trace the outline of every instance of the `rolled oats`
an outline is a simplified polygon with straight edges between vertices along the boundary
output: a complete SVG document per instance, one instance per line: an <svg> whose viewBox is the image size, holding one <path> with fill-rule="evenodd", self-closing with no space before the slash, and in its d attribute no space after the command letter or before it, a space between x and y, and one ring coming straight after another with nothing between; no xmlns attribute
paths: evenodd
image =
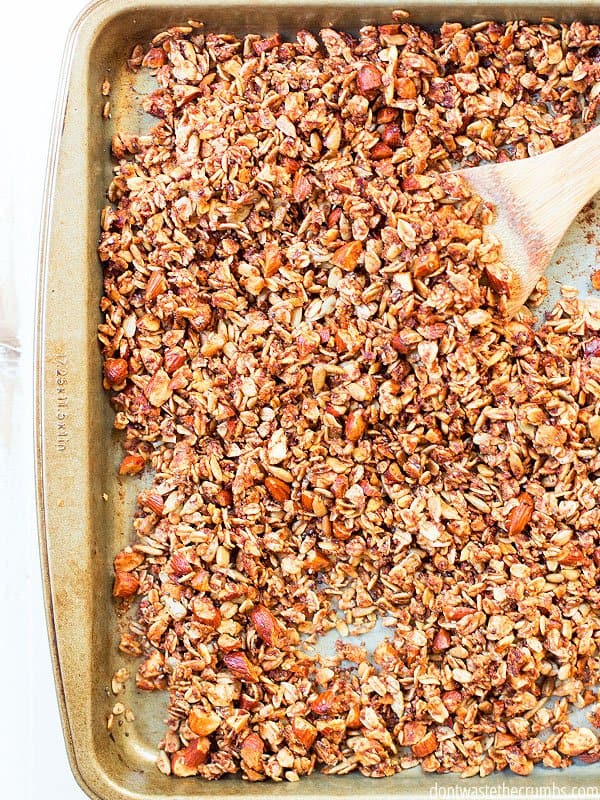
<svg viewBox="0 0 600 800"><path fill-rule="evenodd" d="M381 777L420 764L425 771L486 775L504 767L526 776L537 762L553 768L597 756L597 734L569 726L569 707L591 704L599 677L600 463L600 345L593 317L568 289L538 329L528 308L510 323L502 314L511 276L498 263L499 247L484 231L493 211L451 172L452 166L527 157L567 142L594 121L600 100L600 28L577 22L446 24L434 34L410 24L397 11L391 24L363 28L358 39L331 29L299 32L294 40L208 33L197 23L171 28L130 54L129 68L151 70L157 85L142 104L159 122L148 135L117 134L112 145L117 164L102 217L99 254L105 268L100 332L105 374L125 450L120 475L153 469L152 487L139 493L134 543L116 556L114 594L125 606L140 599L120 649L143 659L136 674L138 688L169 690L169 717L156 764L164 774L212 779L240 771L249 780L295 780L316 770ZM381 620L388 635L372 650L340 640L333 656L317 655L314 647L328 631L364 635ZM126 677L122 672L112 683L116 695ZM542 281L531 305L546 292Z"/></svg>

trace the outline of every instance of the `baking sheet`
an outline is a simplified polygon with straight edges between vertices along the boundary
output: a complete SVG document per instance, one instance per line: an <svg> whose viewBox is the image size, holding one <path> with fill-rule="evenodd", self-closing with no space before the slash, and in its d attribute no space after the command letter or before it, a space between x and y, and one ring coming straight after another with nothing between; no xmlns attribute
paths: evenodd
<svg viewBox="0 0 600 800"><path fill-rule="evenodd" d="M191 17L205 21L209 30L272 33L330 25L354 31L364 24L385 21L397 3L367 2L253 2L203 3L142 0L134 6L120 0L100 0L81 13L67 44L49 164L46 207L40 255L37 358L37 424L38 514L49 629L67 749L75 776L88 795L109 800L160 800L175 797L371 797L375 798L468 796L512 796L527 789L541 796L575 797L598 784L600 767L593 765L560 772L537 768L528 779L505 773L465 782L455 775L423 775L418 768L378 782L361 776L312 776L297 783L246 783L236 777L209 784L197 779L173 779L160 774L153 763L166 714L166 696L139 692L131 684L119 699L134 710L135 720L116 722L109 737L105 722L116 699L109 690L113 673L124 665L134 672L136 663L117 652L119 622L111 598L113 555L133 538L132 520L139 480L120 481L115 471L121 455L118 438L112 428L112 411L100 385L101 360L95 337L101 291L101 270L96 253L99 214L111 176L110 139L115 129L141 130L147 122L136 109L136 94L146 88L124 66L133 44L147 42L158 30ZM499 5L486 0L478 3L411 2L402 5L419 24L436 25L447 18L467 22L493 18L554 16L563 19L598 17L597 2L561 3L506 2ZM550 302L556 298L560 282L578 286L585 295L592 293L589 273L599 260L600 202L583 211L560 247L549 272ZM112 120L103 121L101 85L105 77L111 81ZM371 645L381 631L357 639Z"/></svg>

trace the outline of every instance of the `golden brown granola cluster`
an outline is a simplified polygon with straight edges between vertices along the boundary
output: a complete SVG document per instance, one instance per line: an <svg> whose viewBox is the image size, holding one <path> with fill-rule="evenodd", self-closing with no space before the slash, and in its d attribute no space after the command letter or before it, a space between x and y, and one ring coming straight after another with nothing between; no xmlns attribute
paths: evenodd
<svg viewBox="0 0 600 800"><path fill-rule="evenodd" d="M240 771L249 779L295 779L314 770L384 776L420 763L424 770L484 775L506 767L527 775L538 761L552 767L600 759L599 740L591 728L571 728L569 710L592 704L600 670L600 479L600 326L569 291L537 331L527 308L510 322L503 315L503 281L497 249L482 232L493 212L450 172L455 165L527 157L563 144L593 122L600 99L600 28L576 23L445 25L434 35L403 21L362 30L358 39L330 29L298 33L295 41L205 33L197 23L170 29L133 53L129 66L153 71L158 88L144 99L144 109L160 120L148 135L115 135L112 151L119 162L102 217L104 387L112 392L116 427L124 432L123 476L153 469L152 486L139 494L134 543L116 556L114 594L126 604L137 595L140 608L120 648L145 658L136 675L139 688L169 690L169 720L157 763L162 772L213 778ZM333 656L317 655L312 648L330 630L339 636ZM359 642L378 623L381 630L372 649Z"/></svg>

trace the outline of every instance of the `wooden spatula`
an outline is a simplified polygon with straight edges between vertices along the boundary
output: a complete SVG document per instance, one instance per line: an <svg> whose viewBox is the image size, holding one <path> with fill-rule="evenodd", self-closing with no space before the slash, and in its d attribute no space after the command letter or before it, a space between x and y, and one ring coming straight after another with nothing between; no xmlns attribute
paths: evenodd
<svg viewBox="0 0 600 800"><path fill-rule="evenodd" d="M460 170L459 173L481 197L495 205L495 218L489 229L502 244L501 261L512 272L506 310L512 315L522 306L546 269L556 248L576 214L594 194L600 190L600 124L594 130L555 150L531 158L505 163Z"/></svg>

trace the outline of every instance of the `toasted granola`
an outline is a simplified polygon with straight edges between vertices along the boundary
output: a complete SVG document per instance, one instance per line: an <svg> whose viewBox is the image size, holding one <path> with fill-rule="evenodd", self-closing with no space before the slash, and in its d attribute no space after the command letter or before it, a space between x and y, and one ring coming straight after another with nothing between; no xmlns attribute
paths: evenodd
<svg viewBox="0 0 600 800"><path fill-rule="evenodd" d="M140 689L169 691L169 719L156 764L166 774L215 778L238 771L249 780L294 780L315 770L382 777L419 764L425 771L483 775L506 768L526 776L537 762L555 768L600 757L597 734L569 723L569 710L593 704L599 674L600 578L600 327L569 289L538 329L532 310L506 319L498 248L484 233L494 211L451 172L452 167L531 156L568 142L595 119L600 97L600 27L578 23L445 25L435 34L403 21L362 29L358 39L331 29L298 32L295 40L206 33L198 22L170 29L130 55L129 68L151 70L158 86L142 103L159 122L148 135L116 134L111 148L118 163L102 216L99 253L105 269L100 332L105 374L125 450L119 473L130 476L152 468L152 486L139 492L134 543L116 556L114 594L126 606L138 597L136 615L120 649L143 659L135 678ZM331 630L339 636L334 656L319 655L314 646ZM378 623L386 630L372 652L359 640Z"/></svg>

